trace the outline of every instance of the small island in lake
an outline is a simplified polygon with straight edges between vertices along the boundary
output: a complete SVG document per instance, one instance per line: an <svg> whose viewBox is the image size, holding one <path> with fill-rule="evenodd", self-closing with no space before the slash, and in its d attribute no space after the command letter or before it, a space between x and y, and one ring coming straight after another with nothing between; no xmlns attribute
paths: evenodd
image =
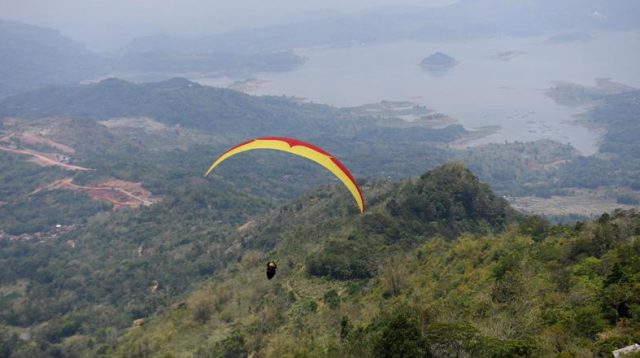
<svg viewBox="0 0 640 358"><path fill-rule="evenodd" d="M420 64L422 68L429 69L445 69L450 68L454 66L458 63L454 58L446 54L440 52L436 52L425 58L424 58Z"/></svg>

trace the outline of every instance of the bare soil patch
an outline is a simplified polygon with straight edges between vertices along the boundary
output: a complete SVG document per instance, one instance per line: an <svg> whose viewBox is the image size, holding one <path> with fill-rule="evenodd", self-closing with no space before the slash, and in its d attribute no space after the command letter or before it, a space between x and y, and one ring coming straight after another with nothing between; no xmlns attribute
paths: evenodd
<svg viewBox="0 0 640 358"><path fill-rule="evenodd" d="M66 145L59 143L47 138L37 134L26 132L22 133L17 133L14 137L18 139L22 142L27 144L36 145L45 145L51 147L64 153L71 154L75 152L74 149Z"/></svg>
<svg viewBox="0 0 640 358"><path fill-rule="evenodd" d="M566 196L553 196L549 198L543 198L530 196L524 197L514 197L508 198L511 205L516 209L525 213L531 214L557 216L574 215L588 216L590 217L600 215L606 212L611 212L617 208L628 210L636 207L617 203L614 198L607 197L596 191L577 191L576 193Z"/></svg>
<svg viewBox="0 0 640 358"><path fill-rule="evenodd" d="M110 203L116 208L136 208L151 205L157 201L148 190L144 189L141 183L131 182L117 179L113 179L99 183L93 186L82 186L74 184L71 178L66 178L52 183L35 191L62 189L84 193L90 196L92 199Z"/></svg>
<svg viewBox="0 0 640 358"><path fill-rule="evenodd" d="M78 171L87 171L92 169L83 167L62 162L57 159L55 154L37 152L37 151L26 149L18 149L2 146L0 146L0 151L10 152L11 153L32 156L31 161L37 164L44 166L57 166L67 170Z"/></svg>

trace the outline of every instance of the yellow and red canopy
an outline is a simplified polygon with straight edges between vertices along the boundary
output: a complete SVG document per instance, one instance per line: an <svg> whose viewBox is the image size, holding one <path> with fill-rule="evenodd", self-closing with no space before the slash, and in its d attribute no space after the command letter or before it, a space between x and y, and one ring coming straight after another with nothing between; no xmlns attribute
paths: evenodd
<svg viewBox="0 0 640 358"><path fill-rule="evenodd" d="M324 150L311 144L296 139L280 137L260 137L239 144L233 147L224 153L214 161L205 174L207 177L221 162L234 155L247 151L259 149L268 149L281 151L294 154L311 160L319 164L328 170L333 174L342 182L352 195L356 201L361 213L365 211L365 203L360 189L352 175L342 163Z"/></svg>

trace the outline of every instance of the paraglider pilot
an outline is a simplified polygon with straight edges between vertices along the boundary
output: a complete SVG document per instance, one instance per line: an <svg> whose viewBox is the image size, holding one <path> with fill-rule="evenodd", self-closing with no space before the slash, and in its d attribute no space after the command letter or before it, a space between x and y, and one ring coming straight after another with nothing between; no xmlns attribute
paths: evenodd
<svg viewBox="0 0 640 358"><path fill-rule="evenodd" d="M268 279L270 280L275 276L277 267L276 263L272 261L269 261L267 264L266 274Z"/></svg>

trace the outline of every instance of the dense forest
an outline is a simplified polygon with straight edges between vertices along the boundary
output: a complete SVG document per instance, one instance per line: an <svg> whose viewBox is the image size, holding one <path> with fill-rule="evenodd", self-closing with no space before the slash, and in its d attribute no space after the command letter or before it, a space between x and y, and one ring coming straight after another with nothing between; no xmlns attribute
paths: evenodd
<svg viewBox="0 0 640 358"><path fill-rule="evenodd" d="M540 217L519 217L463 167L455 164L439 168L414 181L402 184L381 182L372 185L375 203L367 215L356 217L331 213L343 212L346 198L333 193L317 203L308 198L282 208L243 240L249 250L240 259L145 327L132 329L112 354L119 356L181 356L195 349L195 357L262 355L268 356L439 357L462 356L494 357L575 356L611 356L611 351L639 340L638 292L640 215L635 211L604 214L595 221L553 226ZM266 281L261 268L266 260L277 258L283 268L273 282ZM399 234L399 228L413 228Z"/></svg>
<svg viewBox="0 0 640 358"><path fill-rule="evenodd" d="M236 227L267 205L265 201L245 195L212 191L202 185L172 193L160 204L136 211L125 211L112 215L99 215L92 218L85 230L72 232L59 239L43 242L38 245L28 242L9 243L3 240L0 260L3 268L0 279L3 288L1 317L3 324L10 326L10 333L19 327L33 327L36 342L60 343L66 337L74 334L82 326L83 333L101 341L129 324L132 319L147 316L170 303L192 283L207 277L234 258L232 243ZM161 288L157 294L148 294L155 281ZM78 327L70 331L65 327L70 324Z"/></svg>
<svg viewBox="0 0 640 358"><path fill-rule="evenodd" d="M416 179L400 182L381 180L365 183L370 210L361 216L346 193L338 187L322 187L280 208L255 216L265 202L231 193L214 192L203 186L170 195L164 203L136 212L93 218L89 229L46 244L4 244L2 258L2 319L5 328L0 347L11 356L58 355L143 357L150 356L245 356L252 352L267 356L485 356L489 357L575 355L609 356L612 350L639 340L638 298L640 216L634 211L605 214L595 221L553 226L540 217L520 216L462 165L453 163L436 169ZM278 261L279 272L272 282L264 277L264 263L270 259ZM146 318L144 326L127 329L133 319ZM19 337L24 331L31 332L28 341Z"/></svg>

